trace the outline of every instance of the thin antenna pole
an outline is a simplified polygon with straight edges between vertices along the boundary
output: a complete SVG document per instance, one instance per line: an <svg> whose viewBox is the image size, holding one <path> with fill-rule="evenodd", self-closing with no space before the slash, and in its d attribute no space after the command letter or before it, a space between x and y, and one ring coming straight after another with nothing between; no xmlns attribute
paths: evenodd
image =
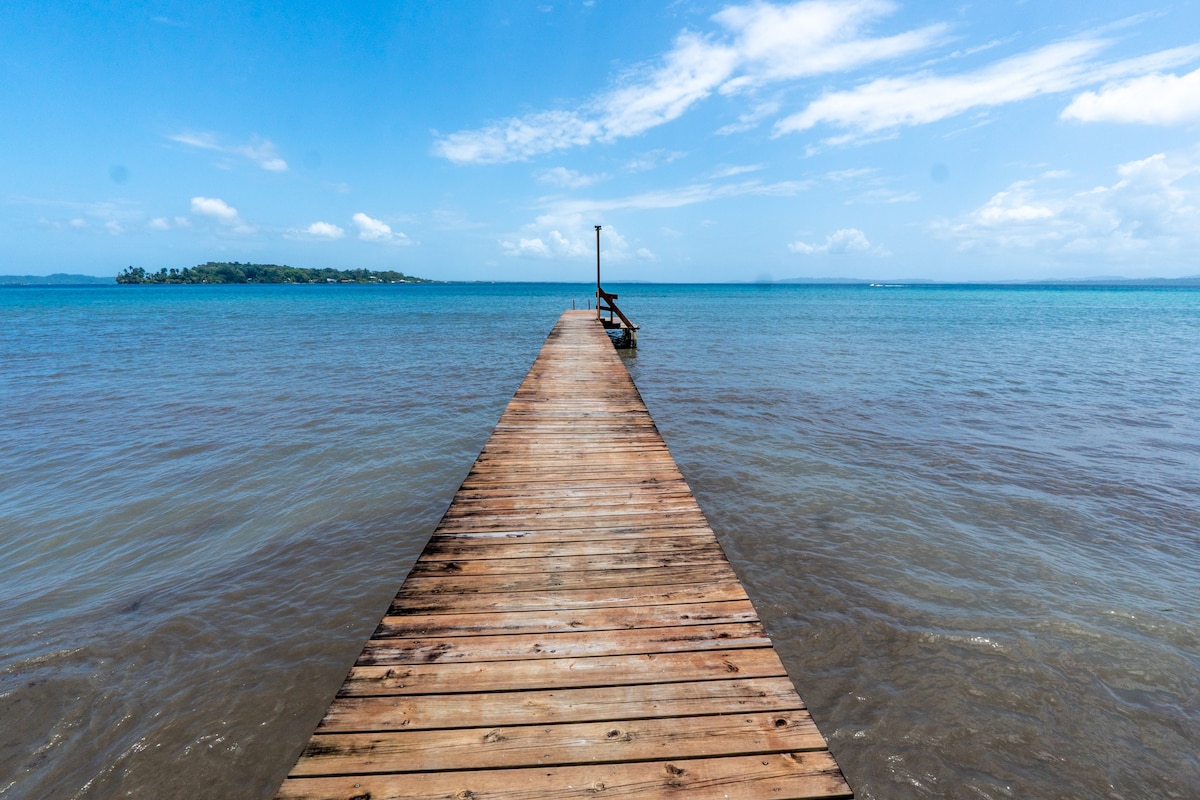
<svg viewBox="0 0 1200 800"><path fill-rule="evenodd" d="M601 315L600 311L601 299L600 261L600 237L601 225L595 225L596 237L596 284L597 290L596 294L597 300L597 318L599 319Z"/></svg>

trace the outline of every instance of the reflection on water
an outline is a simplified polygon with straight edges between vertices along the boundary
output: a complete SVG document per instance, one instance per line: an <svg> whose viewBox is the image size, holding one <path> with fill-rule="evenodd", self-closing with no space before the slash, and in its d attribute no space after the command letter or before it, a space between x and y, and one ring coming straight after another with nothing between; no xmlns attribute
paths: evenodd
<svg viewBox="0 0 1200 800"><path fill-rule="evenodd" d="M1184 291L634 286L621 288L622 306L644 329L625 361L859 797L1192 797L1200 795L1200 636L1195 598L1200 595L1200 294ZM587 298L588 286L171 288L0 291L0 388L7 418L0 435L0 770L0 797L271 797L413 561L561 310Z"/></svg>

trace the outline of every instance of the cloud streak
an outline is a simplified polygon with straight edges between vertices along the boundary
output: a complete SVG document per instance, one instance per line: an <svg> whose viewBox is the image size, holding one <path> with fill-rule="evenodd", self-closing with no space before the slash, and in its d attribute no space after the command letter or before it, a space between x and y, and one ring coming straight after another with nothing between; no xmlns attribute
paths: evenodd
<svg viewBox="0 0 1200 800"><path fill-rule="evenodd" d="M545 203L546 212L522 229L521 233L499 241L503 252L511 256L546 258L578 257L594 252L594 220L598 214L615 211L669 209L741 196L791 196L811 188L812 183L803 181L785 181L770 183L752 180L737 183L719 184L703 183L606 199L556 199ZM644 247L634 248L610 222L604 225L604 257L616 260L632 258L655 260L655 253ZM746 170L734 169L733 174Z"/></svg>
<svg viewBox="0 0 1200 800"><path fill-rule="evenodd" d="M772 133L776 136L806 131L820 125L843 129L847 133L829 138L826 143L840 144L895 131L901 128L933 123L971 111L996 107L1044 95L1062 93L1107 80L1134 75L1150 69L1177 65L1200 57L1200 47L1175 48L1139 58L1103 64L1095 59L1112 42L1102 39L1077 39L1059 42L1001 60L976 70L952 75L938 75L927 71L905 76L876 79L849 90L827 92L802 111L777 122Z"/></svg>
<svg viewBox="0 0 1200 800"><path fill-rule="evenodd" d="M780 113L780 100L760 100L761 91L776 86L781 92L823 76L836 76L928 51L952 39L949 24L935 23L889 35L874 35L872 28L899 9L891 0L806 0L781 5L758 1L726 8L713 16L710 32L682 31L659 59L627 73L617 85L572 108L542 110L434 138L433 153L458 164L487 164L526 160L542 154L632 137L677 119L712 95L748 97L751 108L714 132L724 135L750 130ZM890 136L902 129L1047 95L1080 90L1103 83L1141 78L1141 84L1116 84L1077 98L1066 117L1083 120L1150 120L1157 124L1175 124L1198 117L1197 75L1151 77L1146 74L1174 68L1200 57L1200 47L1180 47L1122 61L1104 62L1100 56L1114 41L1094 33L1003 57L973 69L961 69L965 58L979 58L1003 44L998 42L925 60L926 69L870 79L850 88L832 88L771 126L773 137L806 132L819 127L835 129L825 144L860 143ZM1153 90L1159 102L1134 104L1141 112L1121 111L1124 101L1139 90Z"/></svg>
<svg viewBox="0 0 1200 800"><path fill-rule="evenodd" d="M745 181L743 182L718 185L704 183L647 192L610 199L581 199L556 202L553 207L561 214L582 214L622 210L646 210L675 208L722 199L743 196L792 196L813 187L810 181L785 181L766 183L759 181Z"/></svg>
<svg viewBox="0 0 1200 800"><path fill-rule="evenodd" d="M946 35L946 26L933 25L888 37L872 37L865 32L869 24L895 11L896 5L886 0L811 0L780 6L759 2L727 8L712 18L722 30L706 35L686 30L677 36L670 50L653 65L632 73L620 84L574 109L541 111L492 123L480 129L456 132L437 138L433 153L458 164L483 164L525 160L548 152L631 137L674 120L714 92L732 96L774 83L851 69L925 49ZM760 104L754 112L742 118L732 130L754 125L759 118L775 111L770 104Z"/></svg>
<svg viewBox="0 0 1200 800"><path fill-rule="evenodd" d="M265 170L277 172L288 171L288 163L278 155L275 146L270 140L255 137L250 143L242 145L229 145L222 143L215 134L204 132L185 132L168 137L173 141L198 149L207 150L249 159Z"/></svg>

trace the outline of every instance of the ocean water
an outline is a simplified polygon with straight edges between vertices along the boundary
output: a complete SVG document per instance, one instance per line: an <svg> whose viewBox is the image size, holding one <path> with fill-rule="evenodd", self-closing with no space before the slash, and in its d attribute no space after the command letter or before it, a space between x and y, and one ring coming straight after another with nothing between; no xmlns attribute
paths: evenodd
<svg viewBox="0 0 1200 800"><path fill-rule="evenodd" d="M621 307L644 327L627 365L859 798L1200 797L1200 291L1181 289L622 285ZM270 798L416 557L562 309L588 300L587 285L0 288L0 798Z"/></svg>

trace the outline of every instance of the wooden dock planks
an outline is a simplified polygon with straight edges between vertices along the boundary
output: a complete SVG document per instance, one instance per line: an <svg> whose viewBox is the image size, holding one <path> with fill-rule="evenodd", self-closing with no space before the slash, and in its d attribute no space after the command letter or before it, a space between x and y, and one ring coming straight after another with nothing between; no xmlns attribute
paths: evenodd
<svg viewBox="0 0 1200 800"><path fill-rule="evenodd" d="M564 312L426 547L278 794L279 800L426 798L469 800L579 798L845 798L852 794L797 693L614 348L592 311Z"/></svg>

